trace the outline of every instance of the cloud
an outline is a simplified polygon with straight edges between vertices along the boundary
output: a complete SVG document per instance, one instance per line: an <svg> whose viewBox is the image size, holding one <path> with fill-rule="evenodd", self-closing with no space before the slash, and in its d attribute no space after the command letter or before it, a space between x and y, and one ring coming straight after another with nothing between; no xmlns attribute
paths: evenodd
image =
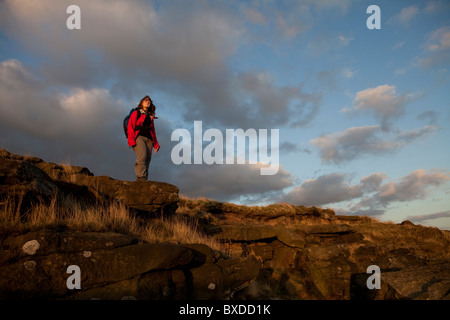
<svg viewBox="0 0 450 320"><path fill-rule="evenodd" d="M423 10L425 13L430 14L434 14L448 11L449 8L450 10L450 4L447 2L449 1L441 0L430 0L432 1L427 1L425 8Z"/></svg>
<svg viewBox="0 0 450 320"><path fill-rule="evenodd" d="M245 20L251 23L250 28L244 31L248 40L262 42L271 47L277 47L280 41L288 41L300 37L319 21L322 16L330 12L334 14L345 14L350 6L350 0L324 0L320 1L308 0L292 2L288 4L275 0L263 1L241 2L239 6L243 17L241 20Z"/></svg>
<svg viewBox="0 0 450 320"><path fill-rule="evenodd" d="M341 71L344 77L348 79L352 78L354 76L355 72L355 71L347 67L343 67Z"/></svg>
<svg viewBox="0 0 450 320"><path fill-rule="evenodd" d="M259 164L254 165L242 164L229 165L226 164L222 165L180 165L179 170L176 174L177 185L180 189L180 192L188 196L193 197L201 196L215 199L221 201L227 201L241 197L248 197L255 196L259 199L271 194L275 191L280 191L292 185L294 178L289 172L281 168L276 175L268 176L264 176L260 174L260 170L263 165Z"/></svg>
<svg viewBox="0 0 450 320"><path fill-rule="evenodd" d="M353 40L355 39L352 37L346 37L342 35L338 35L340 36L338 37L342 45L345 46L349 45L349 43Z"/></svg>
<svg viewBox="0 0 450 320"><path fill-rule="evenodd" d="M411 221L412 222L416 223L418 222L422 222L435 219L444 218L449 218L450 216L450 210L446 210L448 211L444 211L433 213L421 215L412 216L408 216L406 219Z"/></svg>
<svg viewBox="0 0 450 320"><path fill-rule="evenodd" d="M418 129L406 131L398 130L393 134L386 135L379 125L370 126L352 127L341 132L337 132L326 135L322 135L310 141L312 145L318 148L321 159L325 163L333 163L337 164L349 161L369 155L381 155L395 151L407 144L412 143L421 138L425 137L435 131L438 127L430 126L425 126Z"/></svg>
<svg viewBox="0 0 450 320"><path fill-rule="evenodd" d="M380 184L385 177L383 173L375 173L361 179L361 183L357 185L350 185L348 181L349 179L347 175L340 173L334 173L321 176L316 179L307 180L289 192L283 197L283 201L298 205L311 206L323 205L345 201L361 197L364 192L369 192L375 190Z"/></svg>
<svg viewBox="0 0 450 320"><path fill-rule="evenodd" d="M291 85L280 86L276 85L268 73L240 73L238 76L238 89L236 89L241 95L243 100L249 101L247 108L248 112L251 116L262 115L265 119L261 119L262 127L288 124L292 126L303 126L310 122L317 114L319 109L322 96L318 93L309 93L305 92L302 86L289 86Z"/></svg>
<svg viewBox="0 0 450 320"><path fill-rule="evenodd" d="M0 3L0 24L5 34L21 43L41 64L39 77L43 77L48 84L87 89L103 87L106 82L111 95L125 97L131 100L145 92L165 95L177 100L177 107L167 106L167 112L182 117L185 121L206 120L218 126L235 127L264 127L285 125L302 126L307 124L317 115L322 93L308 92L300 85L278 85L275 81L261 79L261 72L234 73L227 67L227 60L236 53L239 45L250 41L248 34L253 32L244 17L251 14L253 23L263 26L264 18L272 17L272 22L277 15L270 15L270 5L249 7L236 11L233 4L201 2L180 2L175 5L164 2L158 5L144 1L111 2L103 0L95 1L78 1L82 15L81 30L69 30L64 26L68 15L64 12L70 1L44 1L25 5L20 1L5 1ZM285 33L295 36L301 30L291 29L294 23L303 23L293 14L279 16L285 23ZM296 109L299 116L293 120L279 111ZM265 93L271 91L278 99L276 104L270 107L275 98ZM334 7L339 5L340 1L326 5Z"/></svg>
<svg viewBox="0 0 450 320"><path fill-rule="evenodd" d="M101 60L94 60L113 66L125 74L136 73L144 71L162 77L174 77L180 79L187 77L194 81L207 74L199 74L198 70L207 70L221 66L224 57L236 50L234 43L239 34L237 21L225 10L204 4L201 11L196 3L186 4L180 2L177 7L169 5L163 6L157 11L152 4L144 1L113 2L102 0L94 1L78 1L82 15L81 30L75 32L65 28L65 10L70 1L49 1L44 0L37 3L28 3L24 6L22 1L5 1L2 6L2 25L7 33L22 41L30 49L50 57L61 66L68 61L89 63L93 61L92 53L99 53Z"/></svg>
<svg viewBox="0 0 450 320"><path fill-rule="evenodd" d="M287 19L284 15L280 14L277 14L277 23L276 25L279 32L282 36L283 38L288 39L294 38L296 37L307 29L307 27L298 19L291 19L289 22Z"/></svg>
<svg viewBox="0 0 450 320"><path fill-rule="evenodd" d="M400 49L401 48L405 45L406 41L399 41L401 42L397 42L392 48L394 50Z"/></svg>
<svg viewBox="0 0 450 320"><path fill-rule="evenodd" d="M439 118L439 113L435 111L431 110L428 110L424 111L417 116L418 119L421 120L427 121L428 124L434 126L437 124L438 116Z"/></svg>
<svg viewBox="0 0 450 320"><path fill-rule="evenodd" d="M294 188L285 195L282 200L296 205L313 206L334 206L339 203L345 206L334 208L338 214L344 214L378 216L384 214L392 203L399 202L407 202L419 199L424 199L428 196L430 188L436 188L450 181L450 172L433 170L427 172L424 168L411 172L397 181L392 181L384 182L389 178L383 173L374 173L361 179L359 184L350 184L350 175L341 173L335 173L323 175L317 178L304 181L301 185ZM447 216L448 212L444 214Z"/></svg>
<svg viewBox="0 0 450 320"><path fill-rule="evenodd" d="M267 19L258 9L254 8L245 8L244 10L247 20L254 24L261 25L266 25L267 23Z"/></svg>
<svg viewBox="0 0 450 320"><path fill-rule="evenodd" d="M374 196L374 200L379 204L384 206L393 201L408 201L416 199L421 199L425 198L427 189L430 186L438 186L450 180L450 174L443 172L437 172L427 173L425 169L418 169L403 177L398 183L392 182L382 185Z"/></svg>
<svg viewBox="0 0 450 320"><path fill-rule="evenodd" d="M342 79L350 79L358 72L353 69L349 67L340 67L342 68L331 69L327 69L321 70L316 73L316 77L319 83L320 87L329 89L336 90L340 83Z"/></svg>
<svg viewBox="0 0 450 320"><path fill-rule="evenodd" d="M418 57L416 59L415 65L424 68L429 68L437 66L444 66L448 64L450 60L450 26L446 26L435 30L427 34L425 42L423 46L423 50L422 54Z"/></svg>
<svg viewBox="0 0 450 320"><path fill-rule="evenodd" d="M76 136L80 139L84 139L97 132L99 127L110 127L109 123L120 114L120 103L113 101L107 89L89 89L73 88L68 94L62 93L52 94L47 92L48 88L45 83L29 72L25 66L17 60L7 60L0 63L0 100L2 117L1 118L2 125L10 127L14 129L39 138L58 138L63 131L69 137ZM20 110L20 117L16 116Z"/></svg>
<svg viewBox="0 0 450 320"><path fill-rule="evenodd" d="M299 152L304 153L311 154L311 150L305 147L302 147L301 143L295 144L288 141L285 141L280 144L279 149L281 155L289 153L294 153Z"/></svg>
<svg viewBox="0 0 450 320"><path fill-rule="evenodd" d="M385 84L374 88L370 88L357 92L353 102L353 111L355 112L368 111L373 113L377 119L381 120L381 124L384 130L388 129L392 120L397 118L405 112L406 103L418 97L418 94L397 94L395 86Z"/></svg>
<svg viewBox="0 0 450 320"><path fill-rule="evenodd" d="M413 6L406 7L402 9L399 13L391 17L388 21L388 23L396 23L400 24L404 26L409 26L410 22L420 14L420 10L417 6L413 5Z"/></svg>
<svg viewBox="0 0 450 320"><path fill-rule="evenodd" d="M433 172L427 173L426 169L418 169L401 178L398 182L389 182L381 185L372 196L363 198L357 205L353 206L353 210L359 210L362 208L368 208L372 209L385 208L393 202L406 202L419 199L425 199L428 194L429 187L437 187L444 184L450 180L450 174L447 172Z"/></svg>

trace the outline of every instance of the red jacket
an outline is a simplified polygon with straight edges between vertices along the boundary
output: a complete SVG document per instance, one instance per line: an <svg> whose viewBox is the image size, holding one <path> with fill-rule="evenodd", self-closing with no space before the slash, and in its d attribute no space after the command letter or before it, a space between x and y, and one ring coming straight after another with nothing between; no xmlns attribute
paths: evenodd
<svg viewBox="0 0 450 320"><path fill-rule="evenodd" d="M128 135L128 144L131 148L132 147L136 145L136 139L140 131L140 129L136 130L136 126L138 125L142 125L145 119L145 114L140 112L138 109L137 112L133 112L130 117L128 123L127 131ZM159 150L160 146L157 140L154 123L153 118L152 116L151 118L150 131L153 142L153 146L156 152L157 151Z"/></svg>

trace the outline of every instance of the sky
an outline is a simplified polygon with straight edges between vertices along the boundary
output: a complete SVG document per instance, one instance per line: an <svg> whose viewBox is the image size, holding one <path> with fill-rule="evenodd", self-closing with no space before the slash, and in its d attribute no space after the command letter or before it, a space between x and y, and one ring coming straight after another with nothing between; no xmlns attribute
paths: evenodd
<svg viewBox="0 0 450 320"><path fill-rule="evenodd" d="M450 81L450 0L352 1L348 0L246 1L139 1L89 0L52 1L2 0L0 4L0 146L13 153L36 156L50 162L85 166L98 176L104 175L123 180L134 180L135 153L128 146L122 128L123 117L146 95L150 95L156 106L156 133L162 149L152 156L148 179L174 184L180 188L180 194L248 205L264 205L278 202L335 209L336 214L368 216L396 223L409 220L417 224L450 230ZM238 164L174 164L172 149L190 142L171 139L174 130L185 129L194 136L194 121L201 121L203 130L214 129L224 135L227 129L279 130L279 169L275 175L260 175L265 162ZM79 21L67 7L77 5L80 10ZM368 22L380 21L381 29L368 29ZM378 5L379 16L367 10L370 5ZM68 28L68 22L78 21L80 29ZM200 141L204 149L211 141Z"/></svg>

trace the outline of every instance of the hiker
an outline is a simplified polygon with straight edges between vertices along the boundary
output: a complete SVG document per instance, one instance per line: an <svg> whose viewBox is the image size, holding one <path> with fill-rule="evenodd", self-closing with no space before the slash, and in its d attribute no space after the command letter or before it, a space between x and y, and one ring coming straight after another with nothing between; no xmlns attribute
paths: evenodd
<svg viewBox="0 0 450 320"><path fill-rule="evenodd" d="M140 102L137 108L130 116L127 127L127 133L128 145L133 148L137 157L135 167L136 181L146 181L148 178L148 170L152 154L152 150L154 147L156 153L160 148L156 135L154 123L153 119L155 118L155 106L149 96L145 96Z"/></svg>

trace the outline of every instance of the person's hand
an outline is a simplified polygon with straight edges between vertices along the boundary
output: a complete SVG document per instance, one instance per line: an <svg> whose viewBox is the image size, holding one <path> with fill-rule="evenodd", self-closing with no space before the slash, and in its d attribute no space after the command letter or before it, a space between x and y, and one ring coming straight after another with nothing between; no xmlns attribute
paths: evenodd
<svg viewBox="0 0 450 320"><path fill-rule="evenodd" d="M160 147L159 145L158 148L153 148L155 149L155 153L159 151Z"/></svg>

